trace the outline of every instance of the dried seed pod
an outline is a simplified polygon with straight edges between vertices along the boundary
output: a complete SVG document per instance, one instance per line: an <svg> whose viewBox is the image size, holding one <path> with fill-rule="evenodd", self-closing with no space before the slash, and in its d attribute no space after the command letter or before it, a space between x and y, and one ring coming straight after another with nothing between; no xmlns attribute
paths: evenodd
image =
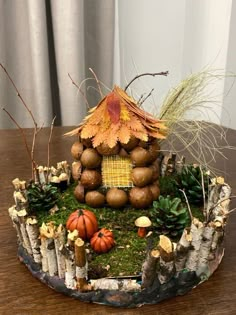
<svg viewBox="0 0 236 315"><path fill-rule="evenodd" d="M93 148L88 148L84 150L81 156L80 160L84 168L85 167L91 169L99 167L101 164L102 158L97 151Z"/></svg>
<svg viewBox="0 0 236 315"><path fill-rule="evenodd" d="M71 148L71 153L73 158L77 160L79 160L83 151L83 145L80 141L76 141L76 143L75 141Z"/></svg>
<svg viewBox="0 0 236 315"><path fill-rule="evenodd" d="M152 203L153 202L153 198L151 190L146 185L146 187L139 188L141 187L134 187L130 190L129 197L130 202L133 207L138 208L145 208L149 207Z"/></svg>
<svg viewBox="0 0 236 315"><path fill-rule="evenodd" d="M81 183L85 188L86 189L92 190L98 188L102 183L102 177L100 173L98 171L94 170L85 169L82 173L80 180Z"/></svg>
<svg viewBox="0 0 236 315"><path fill-rule="evenodd" d="M101 144L97 147L96 148L99 154L106 156L115 155L117 155L118 154L120 149L119 144L116 144L114 147L110 148L107 144L103 143Z"/></svg>
<svg viewBox="0 0 236 315"><path fill-rule="evenodd" d="M82 165L80 161L75 161L77 162L73 162L72 165L72 176L75 181L78 181L80 178L82 170Z"/></svg>
<svg viewBox="0 0 236 315"><path fill-rule="evenodd" d="M131 151L130 155L132 163L136 166L145 166L149 164L150 156L149 152L145 149L141 147L137 147Z"/></svg>
<svg viewBox="0 0 236 315"><path fill-rule="evenodd" d="M153 198L153 200L157 200L160 194L160 188L158 184L156 183L152 183L154 184L149 185L149 189L151 190Z"/></svg>
<svg viewBox="0 0 236 315"><path fill-rule="evenodd" d="M84 186L80 184L79 184L75 187L74 191L74 195L78 201L83 203L85 200L85 195Z"/></svg>
<svg viewBox="0 0 236 315"><path fill-rule="evenodd" d="M139 139L138 139L133 136L131 136L130 139L127 144L121 143L121 145L126 151L130 151L136 147L137 147L138 143L139 143Z"/></svg>
<svg viewBox="0 0 236 315"><path fill-rule="evenodd" d="M90 191L86 193L85 198L85 200L86 204L90 206L95 208L98 207L102 207L105 203L105 196L101 193L95 190L94 191Z"/></svg>
<svg viewBox="0 0 236 315"><path fill-rule="evenodd" d="M133 169L131 175L131 179L134 185L139 187L143 187L147 185L152 182L153 172L153 171L151 168L147 167L137 167Z"/></svg>
<svg viewBox="0 0 236 315"><path fill-rule="evenodd" d="M126 205L128 201L128 197L125 191L121 189L115 188L110 188L107 193L106 196L106 200L109 205L114 208L120 208Z"/></svg>

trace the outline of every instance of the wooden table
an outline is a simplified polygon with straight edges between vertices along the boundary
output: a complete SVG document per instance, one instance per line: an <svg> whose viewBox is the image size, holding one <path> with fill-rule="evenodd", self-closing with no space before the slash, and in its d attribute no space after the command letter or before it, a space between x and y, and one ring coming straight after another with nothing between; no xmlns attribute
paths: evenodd
<svg viewBox="0 0 236 315"><path fill-rule="evenodd" d="M227 225L225 257L219 268L211 278L186 295L167 300L157 305L147 305L137 309L121 309L92 304L86 304L55 292L38 281L31 275L24 265L20 263L16 256L17 250L16 235L7 211L13 203L13 189L11 180L17 177L21 179L29 179L31 175L30 162L18 130L0 130L0 223L0 240L1 244L0 257L0 314L30 315L91 314L103 315L108 314L142 314L195 315L236 315L236 213L233 212ZM54 129L51 147L51 164L55 165L57 161L65 160L72 161L70 154L70 149L73 139L63 137L63 133L72 129L59 127ZM234 196L236 191L236 151L229 150L224 152L230 160L219 159L218 164L223 171L229 173L225 177L232 187ZM39 135L36 148L36 161L40 164L47 165L47 146L49 129L43 129ZM228 130L228 142L236 147L236 131ZM32 139L32 129L27 129L26 133L29 140ZM236 207L235 199L231 204L231 208Z"/></svg>

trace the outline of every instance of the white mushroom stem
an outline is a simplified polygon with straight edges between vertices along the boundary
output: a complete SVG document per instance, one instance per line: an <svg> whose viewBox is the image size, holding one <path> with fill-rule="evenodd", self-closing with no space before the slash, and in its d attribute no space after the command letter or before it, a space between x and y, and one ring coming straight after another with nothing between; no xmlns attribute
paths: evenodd
<svg viewBox="0 0 236 315"><path fill-rule="evenodd" d="M26 230L28 234L29 239L32 250L33 257L35 262L37 263L41 263L40 244L39 235L39 231L37 221L35 218L30 218L30 217L26 219Z"/></svg>

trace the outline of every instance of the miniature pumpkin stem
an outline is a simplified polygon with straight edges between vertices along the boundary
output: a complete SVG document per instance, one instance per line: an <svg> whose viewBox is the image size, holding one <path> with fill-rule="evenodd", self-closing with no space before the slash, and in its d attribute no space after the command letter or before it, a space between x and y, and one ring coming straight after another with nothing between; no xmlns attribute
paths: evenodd
<svg viewBox="0 0 236 315"><path fill-rule="evenodd" d="M100 238L104 236L103 233L99 232L98 237L100 237Z"/></svg>
<svg viewBox="0 0 236 315"><path fill-rule="evenodd" d="M138 231L138 235L139 237L144 238L146 235L146 228L144 227L139 227Z"/></svg>

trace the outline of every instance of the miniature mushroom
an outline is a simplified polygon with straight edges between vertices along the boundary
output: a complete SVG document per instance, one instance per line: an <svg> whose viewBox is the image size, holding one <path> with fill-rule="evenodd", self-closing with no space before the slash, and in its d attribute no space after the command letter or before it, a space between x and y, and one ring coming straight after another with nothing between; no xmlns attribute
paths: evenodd
<svg viewBox="0 0 236 315"><path fill-rule="evenodd" d="M143 238L144 237L146 236L146 228L150 226L151 226L152 223L151 222L149 218L145 216L142 216L140 217L135 220L135 224L138 228L138 236Z"/></svg>

